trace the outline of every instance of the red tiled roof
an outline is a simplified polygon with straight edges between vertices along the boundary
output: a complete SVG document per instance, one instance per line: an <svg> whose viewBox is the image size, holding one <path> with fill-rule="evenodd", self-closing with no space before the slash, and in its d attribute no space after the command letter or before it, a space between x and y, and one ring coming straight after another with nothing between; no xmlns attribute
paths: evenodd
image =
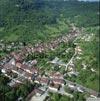
<svg viewBox="0 0 100 101"><path fill-rule="evenodd" d="M54 73L56 72L52 72L50 75L51 77L56 78L63 78L63 75L60 73L58 72Z"/></svg>
<svg viewBox="0 0 100 101"><path fill-rule="evenodd" d="M33 60L32 63L33 65L37 64L37 60Z"/></svg>
<svg viewBox="0 0 100 101"><path fill-rule="evenodd" d="M5 69L9 69L13 68L13 65L8 63L7 62L4 66Z"/></svg>
<svg viewBox="0 0 100 101"><path fill-rule="evenodd" d="M49 82L48 78L41 78L40 82L43 83L48 83Z"/></svg>
<svg viewBox="0 0 100 101"><path fill-rule="evenodd" d="M56 83L60 84L64 84L64 80L62 79L53 79L53 82Z"/></svg>
<svg viewBox="0 0 100 101"><path fill-rule="evenodd" d="M43 78L40 77L36 78L37 81L41 83L46 83L46 85L49 81L49 79L47 78Z"/></svg>
<svg viewBox="0 0 100 101"><path fill-rule="evenodd" d="M31 67L30 71L33 73L37 73L38 71L38 69L33 67L32 69Z"/></svg>
<svg viewBox="0 0 100 101"><path fill-rule="evenodd" d="M16 67L21 68L22 64L19 62L17 62L16 65Z"/></svg>
<svg viewBox="0 0 100 101"><path fill-rule="evenodd" d="M50 84L50 87L58 89L60 86L59 84L53 84L55 85Z"/></svg>
<svg viewBox="0 0 100 101"><path fill-rule="evenodd" d="M30 77L32 77L32 74L28 73L29 72L25 72L25 76L29 78Z"/></svg>
<svg viewBox="0 0 100 101"><path fill-rule="evenodd" d="M24 57L22 53L14 52L12 52L11 55L18 61L24 60L23 59Z"/></svg>
<svg viewBox="0 0 100 101"><path fill-rule="evenodd" d="M27 70L29 66L25 64L23 64L22 63L21 68L25 70L26 68Z"/></svg>

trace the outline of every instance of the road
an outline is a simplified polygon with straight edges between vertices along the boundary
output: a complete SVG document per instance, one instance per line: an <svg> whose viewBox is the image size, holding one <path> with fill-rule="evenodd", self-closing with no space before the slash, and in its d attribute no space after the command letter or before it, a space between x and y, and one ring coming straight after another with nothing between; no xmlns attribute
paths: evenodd
<svg viewBox="0 0 100 101"><path fill-rule="evenodd" d="M60 88L60 90L55 91L57 90L48 89L49 92L56 93L63 95L69 96L71 99L73 96L73 95L66 92L65 93L64 86L63 86Z"/></svg>
<svg viewBox="0 0 100 101"><path fill-rule="evenodd" d="M30 101L44 101L47 96L48 96L48 92L46 91L43 95L37 96L33 96Z"/></svg>
<svg viewBox="0 0 100 101"><path fill-rule="evenodd" d="M76 83L77 82L68 81L70 80L65 80L67 84L72 84L70 85L75 84L75 87L79 87L83 89L85 89L83 90L91 94L96 94L97 97L98 94L99 93L89 88L87 88L81 85Z"/></svg>
<svg viewBox="0 0 100 101"><path fill-rule="evenodd" d="M76 54L75 52L74 55L72 57L66 65L65 71L66 69L67 71L67 69L70 64L70 62L71 64Z"/></svg>

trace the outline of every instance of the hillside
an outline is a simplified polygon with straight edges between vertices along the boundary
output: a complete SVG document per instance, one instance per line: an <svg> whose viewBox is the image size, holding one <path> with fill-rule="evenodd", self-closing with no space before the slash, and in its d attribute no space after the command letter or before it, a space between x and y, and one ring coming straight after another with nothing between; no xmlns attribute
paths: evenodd
<svg viewBox="0 0 100 101"><path fill-rule="evenodd" d="M4 42L15 41L19 41L31 43L35 43L38 41L48 41L52 38L54 38L58 36L68 32L70 29L70 23L74 23L76 26L81 27L92 27L97 26L99 25L98 16L99 18L98 5L99 7L98 3L83 2L69 1L52 1L38 0L40 1L34 0L0 0L0 39L4 39L6 41Z"/></svg>
<svg viewBox="0 0 100 101"><path fill-rule="evenodd" d="M99 2L80 2L77 0L18 0L0 0L0 101L59 101L85 101L89 98L97 98L100 92L99 85L99 55L100 51L99 48L100 44L99 39L99 14L100 16L99 9Z"/></svg>

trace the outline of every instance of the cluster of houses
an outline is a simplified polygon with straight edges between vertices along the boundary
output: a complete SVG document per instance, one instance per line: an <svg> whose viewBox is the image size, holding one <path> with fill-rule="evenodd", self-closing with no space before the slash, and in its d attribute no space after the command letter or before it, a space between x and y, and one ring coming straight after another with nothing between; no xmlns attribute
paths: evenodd
<svg viewBox="0 0 100 101"><path fill-rule="evenodd" d="M81 49L81 47L80 49L78 45L75 49L75 52L73 56L67 64L62 61L62 60L57 57L55 57L52 61L48 62L55 65L58 65L59 68L63 68L62 67L66 69L64 69L65 71L64 77L66 75L70 77L74 76L78 76L79 72L77 72L74 61L77 55L78 54L83 51ZM62 54L63 54L63 53L62 52Z"/></svg>
<svg viewBox="0 0 100 101"><path fill-rule="evenodd" d="M92 33L90 34L85 34L81 39L87 42L92 41L94 34Z"/></svg>
<svg viewBox="0 0 100 101"><path fill-rule="evenodd" d="M9 52L13 50L15 50L22 49L24 46L22 42L11 42L7 43L3 40L0 40L0 51L1 51L5 50Z"/></svg>
<svg viewBox="0 0 100 101"><path fill-rule="evenodd" d="M51 75L50 73L50 77L48 73L48 77L46 76L41 76L41 72L37 66L36 68L36 65L38 61L36 59L27 61L28 62L24 61L25 55L28 55L24 53L26 52L12 52L11 54L3 58L0 62L0 68L2 73L6 76L10 78L12 80L9 83L9 85L13 87L14 86L17 84L22 83L26 80L30 80L28 81L33 82L43 85L48 85L52 86L52 84L54 84L54 88L58 86L56 85L61 85L65 83L63 78L63 74L62 76L58 71L58 73L54 73ZM56 89L58 89L57 87Z"/></svg>
<svg viewBox="0 0 100 101"><path fill-rule="evenodd" d="M59 73L61 72L56 72L44 73L42 76L42 71L36 66L38 62L36 59L32 60L25 61L25 57L29 56L28 55L28 54L37 52L41 53L46 51L47 50L51 50L53 51L59 44L63 42L66 43L76 37L76 36L80 33L75 30L71 32L69 33L71 34L64 36L60 37L55 40L53 40L49 43L37 43L34 47L30 45L29 46L25 46L21 43L18 44L20 44L19 46L21 47L16 47L14 43L10 43L12 44L7 46L6 47L7 48L9 52L11 48L15 48L14 47L19 49L18 51L10 52L10 54L6 56L1 59L0 60L0 68L2 73L6 76L10 78L12 80L7 84L12 87L20 86L18 85L25 83L23 82L27 80L30 81L31 83L35 82L34 83L41 85L38 89L37 86L32 92L32 93L28 95L34 95L32 94L38 95L42 95L48 88L50 92L51 91L59 91L62 86L66 85L66 82L64 78L64 74ZM65 71L66 71L66 67L68 72L67 74L68 76L72 76L73 75L78 76L78 72L76 72L74 62L73 64L74 55L71 60L70 60L68 64L63 63L58 57L54 57L56 58L48 63L50 63L65 67ZM78 54L82 54L82 51L80 47L78 45L75 49L75 55ZM4 45L1 40L0 45L2 51L5 47L5 45ZM71 89L75 89L75 87L69 84L68 87ZM77 89L80 92L84 92L78 86ZM67 49L66 53L68 51ZM94 71L93 68L92 71Z"/></svg>
<svg viewBox="0 0 100 101"><path fill-rule="evenodd" d="M8 78L12 79L11 83L10 84L11 86L15 86L16 83L24 83L22 82L26 80L26 79L30 81L30 82L34 82L42 85L47 85L51 84L50 85L54 84L55 86L57 85L61 85L63 84L64 86L65 81L64 83L63 74L62 76L59 72L55 73L48 74L48 77L44 75L42 76L41 77L41 72L37 66L36 68L37 60L30 60L27 62L19 60L19 58L16 58L15 54L13 57L8 59L8 60L6 59L2 60L1 63L1 71L4 75L10 77ZM11 84L12 83L14 84Z"/></svg>
<svg viewBox="0 0 100 101"><path fill-rule="evenodd" d="M1 50L6 50L10 52L10 51L15 50L21 50L21 51L25 50L29 53L37 52L41 53L47 50L52 50L52 51L56 49L54 48L57 48L59 44L63 42L66 43L71 40L75 38L75 36L76 38L79 33L77 30L73 30L69 32L70 33L64 36L61 36L55 39L48 43L38 43L33 46L31 45L27 45L29 46L24 45L24 43L20 42L16 42L18 43L14 42L7 44L3 42L5 41L1 40L0 41L0 50L3 51Z"/></svg>
<svg viewBox="0 0 100 101"><path fill-rule="evenodd" d="M13 58L8 61L8 62L2 64L4 65L1 65L1 71L4 75L9 77L9 78L13 80L10 82L14 81L17 82L12 84L14 84L14 87L16 83L23 83L23 81L27 80L25 79L32 81L32 76L34 76L35 72L37 74L38 73L38 69L33 66L38 62L35 60L31 61L30 65L28 65L27 61L26 63L22 62L22 63L15 60L15 58ZM10 83L12 86L13 86L11 83Z"/></svg>
<svg viewBox="0 0 100 101"><path fill-rule="evenodd" d="M37 84L38 85L42 85L39 87L40 88L36 88L32 91L32 94L39 95L39 96L45 93L46 89L46 86L49 90L53 91L51 90L57 91L59 90L61 86L65 85L66 83L64 79L62 74L59 72L54 72L48 73L48 76L44 75L46 74L42 75L41 74L42 71L38 69L40 68L36 67L37 61L38 60L30 60L26 62L21 60L18 59L20 58L16 58L17 54L16 56L13 52L13 55L12 53L10 57L9 55L9 60L7 57L3 59L0 63L0 68L2 73L6 76L11 79L9 83L7 84L12 87L20 86L20 84L22 84L27 80L31 82L29 83L33 83L33 82ZM40 87L44 87L42 88L41 89Z"/></svg>
<svg viewBox="0 0 100 101"><path fill-rule="evenodd" d="M42 71L38 69L40 68L36 67L36 65L38 62L36 59L32 60L24 61L24 59L27 54L25 54L25 50L24 52L20 53L22 52L13 52L8 56L4 57L0 62L0 68L2 73L6 76L10 78L12 80L7 84L12 87L20 86L18 85L25 83L23 82L27 80L31 82L31 83L35 82L34 83L41 85L42 88L44 85L44 89L46 86L49 90L54 91L58 91L62 86L66 85L66 83L64 79L64 75L59 72L51 72L45 75L45 72L44 75L40 75L42 74ZM40 88L37 88L32 91L37 95L38 94L39 96L39 94L41 95L44 91L45 93L45 90ZM57 61L57 57L54 61L56 62ZM64 64L61 62L60 62L60 63Z"/></svg>

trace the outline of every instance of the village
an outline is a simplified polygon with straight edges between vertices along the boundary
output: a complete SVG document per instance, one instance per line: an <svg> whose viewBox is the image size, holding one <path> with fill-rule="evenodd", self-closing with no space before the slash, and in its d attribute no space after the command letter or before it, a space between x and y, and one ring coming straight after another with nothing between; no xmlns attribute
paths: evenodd
<svg viewBox="0 0 100 101"><path fill-rule="evenodd" d="M61 73L58 69L58 71L48 71L43 73L42 71L37 65L39 61L36 59L25 61L25 59L29 54L36 53L44 53L48 51L53 51L62 43L67 43L70 41L74 42L77 38L80 38L80 31L73 28L73 29L68 35L64 36L62 36L54 40L53 40L49 43L38 43L33 47L32 45L26 46L28 45L23 45L23 43L19 43L21 44L17 47L13 44L15 43L11 43L11 45L7 45L7 46L3 44L2 40L1 39L0 48L1 46L0 50L4 50L6 47L7 51L10 51L12 52L9 52L11 53L0 59L0 68L3 75L7 76L7 77L12 80L7 84L12 88L18 85L20 86L23 82L27 80L31 83L35 83L36 86L32 91L27 97L28 101L30 98L30 101L43 101L47 98L49 98L49 96L48 92L54 92L59 93L59 94L68 96L72 98L73 96L73 94L65 91L65 87L69 88L70 90L82 93L86 92L89 93L90 96L96 98L98 94L97 92L91 89L85 87L81 85L74 82L70 81L64 78L67 76L72 77L70 76L75 76L77 77L79 73L76 68L74 63L75 59L80 59L79 55L82 54L82 49L76 44L78 43L74 43L75 47L74 49L74 53L67 63L63 62L60 58L56 57L50 61L46 62L51 65L54 66L53 69L57 66L60 68L63 68L64 72L65 73ZM86 66L83 62L83 69L86 69ZM70 52L70 48L69 47L66 51L66 54L69 50ZM96 72L92 67L91 70L92 72ZM18 50L16 51L11 51L12 50L13 50L16 49ZM88 37L87 42L89 39ZM12 49L13 46L14 49L13 49Z"/></svg>

